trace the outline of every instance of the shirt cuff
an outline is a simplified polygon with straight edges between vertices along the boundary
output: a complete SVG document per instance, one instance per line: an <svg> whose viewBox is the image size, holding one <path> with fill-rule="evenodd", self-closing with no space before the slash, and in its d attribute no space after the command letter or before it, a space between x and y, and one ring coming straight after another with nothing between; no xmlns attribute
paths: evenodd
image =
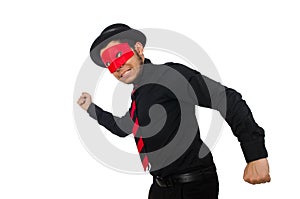
<svg viewBox="0 0 300 199"><path fill-rule="evenodd" d="M97 120L96 107L97 106L93 103L91 103L87 110L87 111L90 116L91 117L96 120Z"/></svg>
<svg viewBox="0 0 300 199"><path fill-rule="evenodd" d="M258 160L259 159L268 157L268 154L266 149L264 140L260 140L262 141L249 142L241 143L241 147L246 161L248 163L252 161Z"/></svg>

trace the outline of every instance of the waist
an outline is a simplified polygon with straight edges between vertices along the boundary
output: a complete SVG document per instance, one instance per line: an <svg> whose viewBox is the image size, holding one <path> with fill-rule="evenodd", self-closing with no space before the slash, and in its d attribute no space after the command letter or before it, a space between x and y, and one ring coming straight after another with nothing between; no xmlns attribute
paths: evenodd
<svg viewBox="0 0 300 199"><path fill-rule="evenodd" d="M208 175L212 174L216 174L216 170L215 166L212 166L205 169L192 171L190 172L180 174L176 174L164 177L159 176L155 176L154 179L158 186L163 187L171 187L177 184L179 184L197 181L203 180Z"/></svg>

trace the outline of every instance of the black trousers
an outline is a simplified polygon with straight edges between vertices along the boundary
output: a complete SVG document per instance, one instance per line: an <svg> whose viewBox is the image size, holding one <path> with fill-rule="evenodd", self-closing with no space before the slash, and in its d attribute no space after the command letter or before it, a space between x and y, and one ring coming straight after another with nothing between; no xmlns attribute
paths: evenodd
<svg viewBox="0 0 300 199"><path fill-rule="evenodd" d="M170 187L161 187L154 181L150 188L149 193L148 199L218 199L219 187L219 185L217 173L209 173L204 175L202 180L187 183L175 184L174 186Z"/></svg>

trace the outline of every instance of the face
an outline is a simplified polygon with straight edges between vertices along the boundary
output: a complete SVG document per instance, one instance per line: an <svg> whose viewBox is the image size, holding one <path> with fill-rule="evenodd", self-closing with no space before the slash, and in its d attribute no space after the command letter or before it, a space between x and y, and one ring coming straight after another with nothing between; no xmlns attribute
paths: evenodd
<svg viewBox="0 0 300 199"><path fill-rule="evenodd" d="M142 44L138 41L135 45L135 50L133 55L123 64L114 71L113 74L118 80L124 83L129 84L136 80L137 78L140 74L142 69L142 65L144 61L143 48ZM105 55L107 49L112 49L120 43L119 41L111 41L107 46L100 51L100 55L103 60L103 52ZM120 55L116 54L116 58Z"/></svg>

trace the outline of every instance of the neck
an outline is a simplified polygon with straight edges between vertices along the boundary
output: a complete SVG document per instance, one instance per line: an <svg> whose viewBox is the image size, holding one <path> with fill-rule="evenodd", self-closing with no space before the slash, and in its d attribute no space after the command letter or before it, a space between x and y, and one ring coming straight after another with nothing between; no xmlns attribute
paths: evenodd
<svg viewBox="0 0 300 199"><path fill-rule="evenodd" d="M140 71L138 75L134 81L133 82L134 88L137 84L138 85L142 78L144 69L144 65L142 63L140 66Z"/></svg>
<svg viewBox="0 0 300 199"><path fill-rule="evenodd" d="M140 72L135 80L132 82L134 86L135 87L139 86L139 84L143 78L143 76L145 71L145 67L147 64L151 64L151 61L148 59L143 57L143 60L140 66L141 68L140 67Z"/></svg>

